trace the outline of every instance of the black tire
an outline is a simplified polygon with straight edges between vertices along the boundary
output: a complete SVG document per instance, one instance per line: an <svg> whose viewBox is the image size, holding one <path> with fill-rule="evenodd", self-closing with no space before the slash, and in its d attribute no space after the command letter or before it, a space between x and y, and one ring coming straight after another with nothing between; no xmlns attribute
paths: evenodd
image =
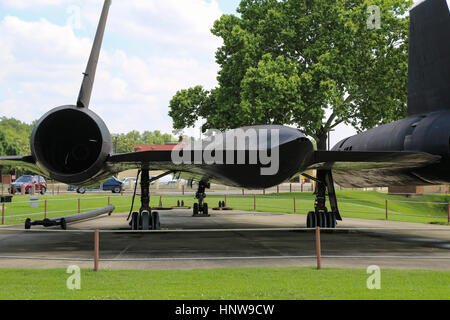
<svg viewBox="0 0 450 320"><path fill-rule="evenodd" d="M199 213L199 204L197 203L195 203L193 207L193 213L194 215L198 215Z"/></svg>
<svg viewBox="0 0 450 320"><path fill-rule="evenodd" d="M86 193L86 189L84 188L78 188L77 191L78 194L85 194Z"/></svg>
<svg viewBox="0 0 450 320"><path fill-rule="evenodd" d="M31 228L31 219L27 218L29 219L26 219L25 224L25 230L30 230Z"/></svg>
<svg viewBox="0 0 450 320"><path fill-rule="evenodd" d="M323 223L323 213L318 213L320 214L315 214L316 218L316 225L313 227L318 227L316 226L322 227Z"/></svg>
<svg viewBox="0 0 450 320"><path fill-rule="evenodd" d="M134 212L132 215L132 221L131 226L133 231L135 231L139 230L140 220L140 214L138 212Z"/></svg>
<svg viewBox="0 0 450 320"><path fill-rule="evenodd" d="M65 219L63 218L61 221L61 229L63 230L67 230L67 224Z"/></svg>
<svg viewBox="0 0 450 320"><path fill-rule="evenodd" d="M329 228L335 229L337 226L337 222L336 217L334 213L330 213L330 223Z"/></svg>
<svg viewBox="0 0 450 320"><path fill-rule="evenodd" d="M315 212L309 212L309 213L307 217L307 228L315 228L317 224L316 217L316 216Z"/></svg>
<svg viewBox="0 0 450 320"><path fill-rule="evenodd" d="M318 225L322 228L327 228L328 224L327 221L327 217L328 213L322 212L324 213L320 213L321 221L320 225Z"/></svg>
<svg viewBox="0 0 450 320"><path fill-rule="evenodd" d="M41 189L40 193L41 195L45 195L47 190L45 187Z"/></svg>
<svg viewBox="0 0 450 320"><path fill-rule="evenodd" d="M161 230L161 226L159 213L157 212L153 212L152 215L152 230Z"/></svg>
<svg viewBox="0 0 450 320"><path fill-rule="evenodd" d="M141 215L142 215L142 224L141 222L142 230L146 231L151 229L152 222L151 221L151 214L149 212L145 211L143 211Z"/></svg>
<svg viewBox="0 0 450 320"><path fill-rule="evenodd" d="M119 187L115 187L112 191L112 193L116 194L121 193L122 189Z"/></svg>
<svg viewBox="0 0 450 320"><path fill-rule="evenodd" d="M203 206L203 213L204 215L208 215L209 214L209 210L208 205L206 202Z"/></svg>

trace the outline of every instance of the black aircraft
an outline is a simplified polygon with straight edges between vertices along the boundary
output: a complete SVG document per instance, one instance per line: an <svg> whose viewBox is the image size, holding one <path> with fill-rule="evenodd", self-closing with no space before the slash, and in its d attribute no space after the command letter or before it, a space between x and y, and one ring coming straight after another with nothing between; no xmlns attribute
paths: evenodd
<svg viewBox="0 0 450 320"><path fill-rule="evenodd" d="M179 155L201 156L191 163L175 163L172 152L151 151L125 154L114 154L111 135L102 119L89 109L89 104L100 50L111 0L106 0L103 9L92 50L76 105L68 105L55 108L43 116L36 125L31 137L32 155L23 157L0 157L0 164L18 166L70 185L85 186L97 185L114 174L132 168L138 169L141 175L141 210L131 215L133 228L137 229L144 216L152 218L149 187L151 182L165 175L150 179L149 170L165 170L167 175L174 173L198 182L197 198L200 202L194 206L194 214L208 214L208 205L204 202L206 189L214 182L236 187L263 189L278 185L299 172L316 169L318 177L309 177L317 182L315 210L308 215L307 226L336 227L336 220L341 220L334 188L334 181L345 187L360 187L418 185L437 185L450 183L450 14L445 0L428 0L411 9L409 80L409 111L406 119L379 127L346 139L329 151L315 151L312 142L298 130L282 126L261 126L241 129L245 132L252 132L267 138L265 142L257 145L256 149L277 156L278 164L276 172L269 175L262 175L262 169L268 169L269 163L260 160L251 162L253 146L247 141L236 147L218 147L211 154L217 155L221 153L235 159L244 153L245 161L236 164L210 163L203 161L205 153L202 148L191 150L185 148ZM326 196L330 199L331 211L326 208ZM210 143L209 139L201 143L203 147ZM221 135L226 140L227 132Z"/></svg>

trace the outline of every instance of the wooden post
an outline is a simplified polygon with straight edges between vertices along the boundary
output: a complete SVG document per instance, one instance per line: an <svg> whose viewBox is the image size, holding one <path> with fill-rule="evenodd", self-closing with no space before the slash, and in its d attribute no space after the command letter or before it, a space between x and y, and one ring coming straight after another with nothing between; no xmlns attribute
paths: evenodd
<svg viewBox="0 0 450 320"><path fill-rule="evenodd" d="M122 183L121 188L121 196L125 195L124 194L124 187Z"/></svg>
<svg viewBox="0 0 450 320"><path fill-rule="evenodd" d="M301 186L301 193L303 193L304 189L304 185L302 181Z"/></svg>
<svg viewBox="0 0 450 320"><path fill-rule="evenodd" d="M290 193L292 193L292 182L290 185Z"/></svg>
<svg viewBox="0 0 450 320"><path fill-rule="evenodd" d="M256 211L256 195L254 195L254 211Z"/></svg>
<svg viewBox="0 0 450 320"><path fill-rule="evenodd" d="M182 185L182 194L184 197L185 193L185 187L186 186Z"/></svg>
<svg viewBox="0 0 450 320"><path fill-rule="evenodd" d="M450 203L448 203L448 223L450 223Z"/></svg>
<svg viewBox="0 0 450 320"><path fill-rule="evenodd" d="M162 196L160 196L159 205L159 207L162 207L163 206L162 201Z"/></svg>
<svg viewBox="0 0 450 320"><path fill-rule="evenodd" d="M316 230L316 246L317 264L317 269L320 270L321 270L322 263L321 262L321 246L320 231L320 227L317 227Z"/></svg>
<svg viewBox="0 0 450 320"><path fill-rule="evenodd" d="M5 223L5 205L6 204L2 203L2 225L6 224Z"/></svg>
<svg viewBox="0 0 450 320"><path fill-rule="evenodd" d="M78 212L80 215L81 211L81 199L78 199Z"/></svg>
<svg viewBox="0 0 450 320"><path fill-rule="evenodd" d="M388 200L386 200L386 220L389 220L389 213Z"/></svg>
<svg viewBox="0 0 450 320"><path fill-rule="evenodd" d="M44 203L44 208L45 206L44 211L44 220L47 219L47 200L45 200Z"/></svg>
<svg viewBox="0 0 450 320"><path fill-rule="evenodd" d="M94 243L94 271L97 272L98 272L99 268L99 230L97 229L95 230Z"/></svg>
<svg viewBox="0 0 450 320"><path fill-rule="evenodd" d="M281 193L280 192L280 187L278 184L277 189L277 194Z"/></svg>
<svg viewBox="0 0 450 320"><path fill-rule="evenodd" d="M266 189L263 190L263 195L266 195Z"/></svg>
<svg viewBox="0 0 450 320"><path fill-rule="evenodd" d="M57 195L61 194L60 193L60 186L58 185L57 191Z"/></svg>
<svg viewBox="0 0 450 320"><path fill-rule="evenodd" d="M242 190L242 194L244 197L245 193L245 190L243 188Z"/></svg>
<svg viewBox="0 0 450 320"><path fill-rule="evenodd" d="M225 198L224 202L225 200L225 207L227 207L227 197L225 194L224 198Z"/></svg>
<svg viewBox="0 0 450 320"><path fill-rule="evenodd" d="M108 198L108 205L109 207L111 203L111 199L109 196Z"/></svg>
<svg viewBox="0 0 450 320"><path fill-rule="evenodd" d="M54 197L55 193L55 189L54 180L52 180L52 194Z"/></svg>

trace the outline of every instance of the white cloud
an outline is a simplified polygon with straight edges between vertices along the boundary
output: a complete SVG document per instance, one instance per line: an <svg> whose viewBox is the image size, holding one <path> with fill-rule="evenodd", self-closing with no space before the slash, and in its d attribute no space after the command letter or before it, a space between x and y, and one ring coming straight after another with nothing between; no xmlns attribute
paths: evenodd
<svg viewBox="0 0 450 320"><path fill-rule="evenodd" d="M180 1L135 1L115 1L111 9L106 32L105 45L108 49L102 50L91 105L93 110L103 117L112 132L124 132L132 130L159 130L169 133L172 129L172 123L168 115L168 103L177 90L199 84L212 87L216 84L217 66L214 61L214 52L220 43L209 33L209 27L221 14L215 1L208 3L202 0ZM14 16L6 16L0 23L0 91L4 92L0 98L0 114L15 117L28 122L36 119L55 106L75 103L90 48L103 1L76 1L81 8L86 33L93 34L88 38L79 36L69 26L57 25L43 18L37 18L33 21L26 21ZM26 8L30 3L34 5L72 5L74 1L7 1L1 3L18 8ZM152 48L153 44L160 47L145 54L136 54L127 45L141 45ZM64 6L62 12L67 13Z"/></svg>

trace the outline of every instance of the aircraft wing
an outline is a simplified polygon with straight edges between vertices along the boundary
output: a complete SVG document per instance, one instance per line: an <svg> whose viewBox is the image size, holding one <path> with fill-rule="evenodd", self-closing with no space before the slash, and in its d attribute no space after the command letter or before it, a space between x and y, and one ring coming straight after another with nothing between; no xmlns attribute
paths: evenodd
<svg viewBox="0 0 450 320"><path fill-rule="evenodd" d="M426 153L416 152L368 152L346 151L315 151L308 169L331 169L335 170L344 169L360 170L367 169L380 169L382 168L397 169L419 168L439 162L441 157Z"/></svg>
<svg viewBox="0 0 450 320"><path fill-rule="evenodd" d="M0 157L0 165L4 165L8 166L17 167L23 168L36 173L38 174L42 174L41 170L39 170L33 157L31 156L4 156Z"/></svg>
<svg viewBox="0 0 450 320"><path fill-rule="evenodd" d="M343 187L350 188L389 186L420 185L428 185L430 182L422 178L420 172L422 169L434 164L438 164L441 160L441 156L435 156L427 153L413 152L367 152L315 151L309 170L332 170L335 182Z"/></svg>

